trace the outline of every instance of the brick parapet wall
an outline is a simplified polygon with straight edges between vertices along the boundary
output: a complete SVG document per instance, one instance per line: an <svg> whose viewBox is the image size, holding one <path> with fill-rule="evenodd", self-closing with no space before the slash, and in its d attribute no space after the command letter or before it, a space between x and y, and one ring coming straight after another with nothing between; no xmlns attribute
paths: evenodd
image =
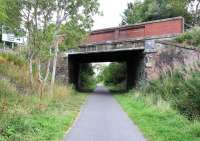
<svg viewBox="0 0 200 141"><path fill-rule="evenodd" d="M91 32L86 43L96 43L112 41L119 40L124 40L138 38L146 38L154 36L160 36L167 35L178 34L184 32L184 19L181 17L175 17L177 18L172 18L161 20L154 21L137 24L125 26L118 27L114 28L110 28L99 30L98 30Z"/></svg>

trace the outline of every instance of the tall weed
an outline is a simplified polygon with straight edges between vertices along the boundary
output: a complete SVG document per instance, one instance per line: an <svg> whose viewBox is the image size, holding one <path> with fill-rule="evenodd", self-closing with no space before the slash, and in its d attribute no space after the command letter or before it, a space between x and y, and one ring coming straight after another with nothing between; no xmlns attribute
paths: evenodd
<svg viewBox="0 0 200 141"><path fill-rule="evenodd" d="M25 63L25 59L20 55L12 53L0 53L0 57L4 58L7 62L11 63L18 66L23 66Z"/></svg>
<svg viewBox="0 0 200 141"><path fill-rule="evenodd" d="M198 66L194 67L189 68L191 69L185 69L173 71L171 71L161 76L159 80L156 80L150 81L148 87L144 88L144 93L147 95L153 95L160 96L166 101L168 101L183 114L187 116L190 119L198 118L200 115L200 72L198 68Z"/></svg>

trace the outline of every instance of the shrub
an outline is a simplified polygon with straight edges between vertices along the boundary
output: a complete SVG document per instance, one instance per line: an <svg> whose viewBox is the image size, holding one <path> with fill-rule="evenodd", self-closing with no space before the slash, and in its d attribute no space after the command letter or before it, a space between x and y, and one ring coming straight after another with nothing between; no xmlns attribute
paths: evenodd
<svg viewBox="0 0 200 141"><path fill-rule="evenodd" d="M193 28L179 36L174 39L179 43L183 43L194 46L195 47L200 47L200 27L195 27Z"/></svg>
<svg viewBox="0 0 200 141"><path fill-rule="evenodd" d="M149 86L144 90L146 94L151 94L161 96L163 99L168 101L183 114L187 116L190 119L196 118L196 117L200 116L200 71L188 70L184 70L180 71L173 71L168 73L164 75L158 80L154 80L149 82Z"/></svg>

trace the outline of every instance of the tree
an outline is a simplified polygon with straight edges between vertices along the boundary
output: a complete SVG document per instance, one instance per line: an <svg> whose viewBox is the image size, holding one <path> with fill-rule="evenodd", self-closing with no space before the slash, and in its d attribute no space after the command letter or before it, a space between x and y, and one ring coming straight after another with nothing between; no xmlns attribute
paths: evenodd
<svg viewBox="0 0 200 141"><path fill-rule="evenodd" d="M5 5L3 0L0 0L0 21L5 22L5 21L7 18L5 11Z"/></svg>
<svg viewBox="0 0 200 141"><path fill-rule="evenodd" d="M9 27L9 31L14 32L19 32L19 30L18 30L20 26L21 22L20 10L20 6L17 1L9 0L0 0L0 26L4 25L4 27Z"/></svg>
<svg viewBox="0 0 200 141"><path fill-rule="evenodd" d="M122 23L123 24L133 24L135 23L148 21L161 19L175 17L179 16L183 16L186 20L186 22L191 23L191 16L189 12L188 11L188 0L144 0L143 2L141 1L137 1L134 3L130 3L129 2L128 7L124 12L122 18L123 18Z"/></svg>
<svg viewBox="0 0 200 141"><path fill-rule="evenodd" d="M28 43L27 54L29 65L29 69L30 83L32 87L36 77L43 89L46 84L51 71L51 88L53 89L55 78L56 71L57 57L62 51L66 51L70 47L74 47L79 45L84 39L87 31L89 31L93 23L92 15L99 13L98 9L99 3L95 0L13 0L0 0L0 17L1 23L9 27L14 31L20 27L22 27L27 31L28 37ZM33 73L33 64L37 65L36 66L36 73L34 74ZM52 66L52 70L50 70L50 66Z"/></svg>
<svg viewBox="0 0 200 141"><path fill-rule="evenodd" d="M16 0L12 1L14 0L4 0L5 6L5 12L7 17L8 17L5 23L6 27L7 25L8 27L14 29L12 30L18 29L20 28L21 20L21 14L20 12L21 8L20 3Z"/></svg>
<svg viewBox="0 0 200 141"><path fill-rule="evenodd" d="M126 73L127 69L126 68L126 64L124 63L114 63L116 62L112 63L105 67L102 72L101 72L99 77L102 79L103 79L104 84L109 86L110 85L116 85L121 83L126 80Z"/></svg>
<svg viewBox="0 0 200 141"><path fill-rule="evenodd" d="M92 64L81 64L80 67L80 85L81 89L93 89L96 83L94 77L94 73L95 75Z"/></svg>
<svg viewBox="0 0 200 141"><path fill-rule="evenodd" d="M134 3L128 3L128 5L127 10L126 8L122 16L122 20L123 18L122 23L123 25L128 24L133 24L139 22L143 22L144 20L144 16L145 15L141 14L143 10L143 5L141 1L137 1L133 4Z"/></svg>
<svg viewBox="0 0 200 141"><path fill-rule="evenodd" d="M89 29L91 26L93 22L92 17L95 13L98 13L98 4L97 0L57 0L56 3L56 24L56 30L54 36L55 47L54 52L53 67L51 83L51 88L53 88L54 83L55 79L56 67L57 58L59 43L59 36L57 36L59 33L61 28L61 24L64 22L71 21L75 21L80 28L87 29Z"/></svg>
<svg viewBox="0 0 200 141"><path fill-rule="evenodd" d="M189 8L190 11L192 15L192 24L194 25L198 25L199 27L200 23L200 0L188 0L189 4L188 8L189 6L188 10Z"/></svg>
<svg viewBox="0 0 200 141"><path fill-rule="evenodd" d="M70 44L74 46L78 44L83 37L85 33L89 30L93 22L92 17L94 14L98 13L98 8L99 4L98 4L97 0L47 0L49 1L43 0L19 0L22 8L21 13L23 21L28 32L28 47L29 69L30 81L33 85L33 74L32 67L33 59L36 59L37 63L37 68L38 72L37 74L38 80L42 83L43 81L41 73L41 62L44 58L48 60L47 70L44 81L45 83L47 76L48 78L50 64L52 59L52 69L51 86L52 90L55 80L57 58L59 51L66 51Z"/></svg>

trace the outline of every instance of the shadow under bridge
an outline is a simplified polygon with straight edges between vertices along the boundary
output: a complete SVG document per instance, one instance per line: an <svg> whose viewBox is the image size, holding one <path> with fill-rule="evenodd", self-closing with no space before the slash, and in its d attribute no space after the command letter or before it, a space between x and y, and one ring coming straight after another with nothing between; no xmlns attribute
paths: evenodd
<svg viewBox="0 0 200 141"><path fill-rule="evenodd" d="M141 40L139 41L130 41L116 42L108 43L96 44L80 46L79 48L69 50L67 59L68 61L68 83L74 84L74 87L75 85L77 89L79 89L80 79L79 77L80 73L80 65L83 63L87 63L108 62L126 62L127 66L127 89L130 89L136 86L139 81L139 80L143 79L144 75L144 46L144 42L145 41Z"/></svg>

